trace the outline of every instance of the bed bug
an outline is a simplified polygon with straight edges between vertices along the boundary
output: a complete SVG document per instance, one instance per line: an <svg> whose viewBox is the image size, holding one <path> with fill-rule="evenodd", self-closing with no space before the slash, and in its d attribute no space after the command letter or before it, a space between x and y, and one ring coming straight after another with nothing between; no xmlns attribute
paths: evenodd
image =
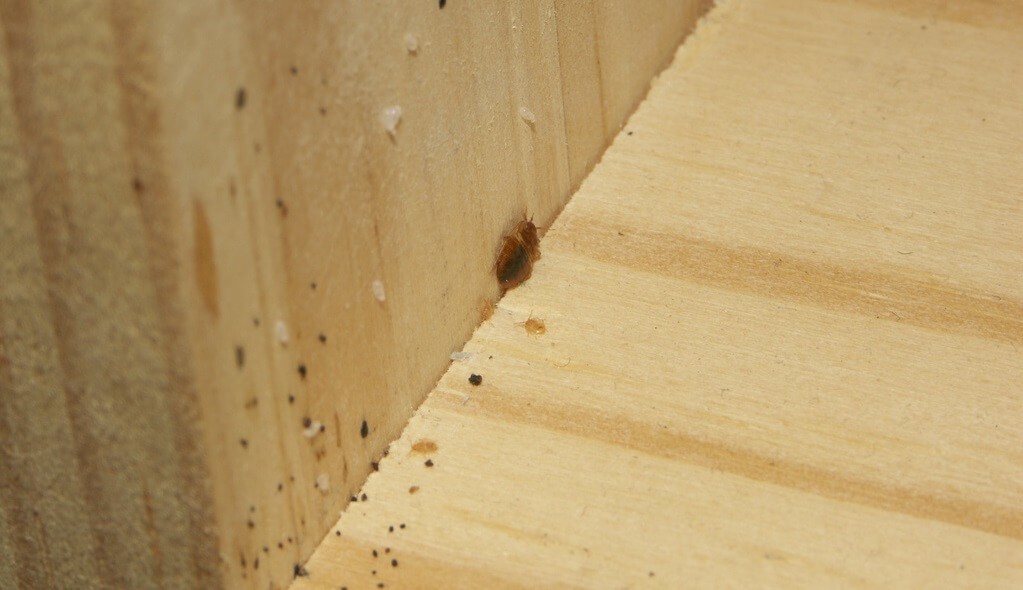
<svg viewBox="0 0 1023 590"><path fill-rule="evenodd" d="M524 327L525 330L528 334L536 336L542 335L546 333L546 325L544 320L540 318L536 318L531 315L526 321L519 324Z"/></svg>
<svg viewBox="0 0 1023 590"><path fill-rule="evenodd" d="M537 229L531 218L527 218L523 214L523 219L516 224L512 231L503 237L501 248L495 266L495 274L503 290L506 291L516 287L530 278L533 265L541 257Z"/></svg>

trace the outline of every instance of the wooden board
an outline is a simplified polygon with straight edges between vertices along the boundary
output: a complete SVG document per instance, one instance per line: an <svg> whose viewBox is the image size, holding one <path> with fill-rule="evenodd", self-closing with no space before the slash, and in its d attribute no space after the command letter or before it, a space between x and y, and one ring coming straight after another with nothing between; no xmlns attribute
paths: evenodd
<svg viewBox="0 0 1023 590"><path fill-rule="evenodd" d="M938 2L865 3L791 0L735 0L718 5L701 24L541 242L543 254L531 280L508 294L464 348L470 358L454 363L362 490L366 500L351 504L291 588L572 587L1022 587L1023 577L1023 239L1023 84L1023 7L1013 3L977 3L948 9ZM545 333L529 333L529 319L544 321Z"/></svg>
<svg viewBox="0 0 1023 590"><path fill-rule="evenodd" d="M297 11L293 2L0 0L0 477L0 587L281 587L310 553L379 458L479 322L481 303L498 295L489 271L500 234L526 211L544 224L563 206L708 2L659 0L638 7L627 0L503 2L310 2ZM391 107L402 108L392 136L381 117Z"/></svg>

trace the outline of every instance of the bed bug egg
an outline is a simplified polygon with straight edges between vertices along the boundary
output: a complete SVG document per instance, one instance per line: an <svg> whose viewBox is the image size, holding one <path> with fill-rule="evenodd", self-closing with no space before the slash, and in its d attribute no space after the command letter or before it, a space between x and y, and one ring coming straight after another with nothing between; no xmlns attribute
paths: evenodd
<svg viewBox="0 0 1023 590"><path fill-rule="evenodd" d="M406 33L404 38L406 49L409 54L416 54L419 49L419 42L418 38L415 34L411 33Z"/></svg>
<svg viewBox="0 0 1023 590"><path fill-rule="evenodd" d="M519 115L522 119L526 123L531 126L536 123L536 117L534 113L528 108L524 106L520 106L518 111Z"/></svg>
<svg viewBox="0 0 1023 590"><path fill-rule="evenodd" d="M393 138L395 138L397 134L397 129L402 117L402 108L398 105L393 105L382 110L380 114L380 122L388 134Z"/></svg>
<svg viewBox="0 0 1023 590"><path fill-rule="evenodd" d="M373 294L375 298L378 302L382 303L386 300L386 296L383 283L379 280L374 280L371 285L371 289Z"/></svg>

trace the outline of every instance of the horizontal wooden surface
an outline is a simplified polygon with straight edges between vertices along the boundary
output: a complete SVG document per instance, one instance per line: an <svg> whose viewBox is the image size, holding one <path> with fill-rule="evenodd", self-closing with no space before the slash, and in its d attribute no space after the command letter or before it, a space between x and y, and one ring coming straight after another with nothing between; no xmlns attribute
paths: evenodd
<svg viewBox="0 0 1023 590"><path fill-rule="evenodd" d="M541 243L543 255L530 281L504 297L452 366L311 559L293 589L457 587L1022 587L1023 575L1023 108L1023 6L1012 3L869 2L768 0L723 2L703 21Z"/></svg>

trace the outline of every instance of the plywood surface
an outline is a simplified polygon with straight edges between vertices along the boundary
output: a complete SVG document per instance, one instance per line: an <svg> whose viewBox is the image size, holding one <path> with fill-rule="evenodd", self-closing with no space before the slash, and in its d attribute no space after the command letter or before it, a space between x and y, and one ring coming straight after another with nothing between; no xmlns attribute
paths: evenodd
<svg viewBox="0 0 1023 590"><path fill-rule="evenodd" d="M700 1L493 2L319 1L167 1L0 0L0 588L284 587L313 549L445 369L449 352L463 344L479 321L481 304L499 293L488 273L500 234L527 211L544 224L563 206L708 3ZM389 132L384 112L402 109Z"/></svg>
<svg viewBox="0 0 1023 590"><path fill-rule="evenodd" d="M1014 3L869 3L779 0L733 0L713 9L541 242L543 254L531 280L502 299L493 317L483 323L396 443L306 566L293 588L540 587L1021 587L1023 580L1023 113L1023 11Z"/></svg>

